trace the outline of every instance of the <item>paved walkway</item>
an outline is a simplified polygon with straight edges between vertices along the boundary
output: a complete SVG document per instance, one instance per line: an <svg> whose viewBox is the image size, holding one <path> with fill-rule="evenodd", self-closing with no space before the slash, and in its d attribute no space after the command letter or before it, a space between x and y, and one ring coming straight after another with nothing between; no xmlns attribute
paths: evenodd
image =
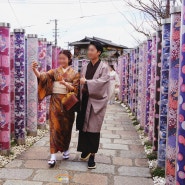
<svg viewBox="0 0 185 185"><path fill-rule="evenodd" d="M117 104L108 107L106 115L101 134L101 139L100 148L98 154L96 155L97 169L88 171L86 162L79 161L80 153L76 152L78 132L74 130L70 149L71 153L71 158L67 161L61 160L61 155L59 152L56 159L58 159L57 164L54 169L48 169L47 161L49 158L49 133L16 159L10 163L4 168L0 170L0 185L57 185L61 184L80 185L153 185L149 171L145 154L137 133L130 120L124 108Z"/></svg>

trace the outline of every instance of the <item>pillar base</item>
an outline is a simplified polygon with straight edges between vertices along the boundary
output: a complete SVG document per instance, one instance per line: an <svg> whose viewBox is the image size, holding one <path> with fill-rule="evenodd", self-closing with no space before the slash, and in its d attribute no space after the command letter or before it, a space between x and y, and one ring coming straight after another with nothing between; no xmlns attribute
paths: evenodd
<svg viewBox="0 0 185 185"><path fill-rule="evenodd" d="M27 135L30 136L36 137L37 135L37 131L33 131L27 130Z"/></svg>
<svg viewBox="0 0 185 185"><path fill-rule="evenodd" d="M25 138L17 138L19 139L15 139L15 142L19 145L23 145L27 142L25 142Z"/></svg>
<svg viewBox="0 0 185 185"><path fill-rule="evenodd" d="M46 130L46 124L40 124L42 125L38 125L37 128L42 130Z"/></svg>
<svg viewBox="0 0 185 185"><path fill-rule="evenodd" d="M10 149L6 150L2 150L0 151L0 155L7 156L10 154Z"/></svg>

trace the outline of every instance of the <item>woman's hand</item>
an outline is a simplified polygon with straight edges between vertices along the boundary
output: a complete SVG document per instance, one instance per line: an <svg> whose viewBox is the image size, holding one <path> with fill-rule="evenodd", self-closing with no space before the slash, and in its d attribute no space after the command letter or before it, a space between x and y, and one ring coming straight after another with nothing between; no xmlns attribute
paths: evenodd
<svg viewBox="0 0 185 185"><path fill-rule="evenodd" d="M40 78L40 72L37 70L38 66L38 62L34 61L33 61L32 65L32 69L35 74L37 77L38 78Z"/></svg>
<svg viewBox="0 0 185 185"><path fill-rule="evenodd" d="M34 61L33 61L32 65L32 69L35 70L38 68L38 62Z"/></svg>
<svg viewBox="0 0 185 185"><path fill-rule="evenodd" d="M65 85L66 87L67 84L63 78L60 82L60 84Z"/></svg>

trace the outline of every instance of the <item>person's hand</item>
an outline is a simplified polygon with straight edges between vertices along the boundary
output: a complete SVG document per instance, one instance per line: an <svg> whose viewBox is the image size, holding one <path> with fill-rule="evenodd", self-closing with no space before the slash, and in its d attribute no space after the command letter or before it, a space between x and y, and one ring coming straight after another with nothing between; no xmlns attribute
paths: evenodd
<svg viewBox="0 0 185 185"><path fill-rule="evenodd" d="M66 83L64 79L63 78L60 82L60 84L67 86L66 85Z"/></svg>
<svg viewBox="0 0 185 185"><path fill-rule="evenodd" d="M34 61L32 63L32 70L36 70L38 67L38 62Z"/></svg>
<svg viewBox="0 0 185 185"><path fill-rule="evenodd" d="M86 79L84 75L83 74L80 80L80 84L83 85L86 83Z"/></svg>

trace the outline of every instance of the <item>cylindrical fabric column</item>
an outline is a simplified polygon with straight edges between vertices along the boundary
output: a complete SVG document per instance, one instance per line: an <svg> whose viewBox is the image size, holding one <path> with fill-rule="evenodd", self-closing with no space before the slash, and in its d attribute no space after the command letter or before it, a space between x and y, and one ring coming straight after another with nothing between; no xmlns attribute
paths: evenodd
<svg viewBox="0 0 185 185"><path fill-rule="evenodd" d="M27 38L25 35L25 128L27 128Z"/></svg>
<svg viewBox="0 0 185 185"><path fill-rule="evenodd" d="M185 12L185 0L182 1L181 23L181 43L180 51L181 55L180 60L180 67L179 72L180 70L179 89L179 106L178 113L177 136L177 149L178 147L177 156L177 165L176 169L177 173L176 178L176 185L184 185L185 183L185 16L184 18Z"/></svg>
<svg viewBox="0 0 185 185"><path fill-rule="evenodd" d="M10 36L10 69L11 77L10 86L10 90L11 98L10 96L11 106L11 137L14 138L15 136L15 110L14 111L15 105L15 84L14 73L15 69L14 64L14 33L11 33Z"/></svg>
<svg viewBox="0 0 185 185"><path fill-rule="evenodd" d="M181 8L179 7L174 7L171 11L171 29L170 50L170 54L169 75L169 86L168 97L169 101L168 102L168 106L167 111L168 109L167 126L167 132L166 153L166 185L171 185L176 184L175 181L175 177L176 173L175 169L176 165L176 141L177 121L178 96L179 78L179 70L180 50L180 34L181 16L181 12L180 14Z"/></svg>
<svg viewBox="0 0 185 185"><path fill-rule="evenodd" d="M10 66L10 26L8 23L0 23L0 71L0 154L4 155L9 154L10 150L10 135L11 119L11 115L10 96L10 81L11 79Z"/></svg>
<svg viewBox="0 0 185 185"><path fill-rule="evenodd" d="M39 67L39 71L42 72L46 72L47 60L46 62L47 48L47 40L44 38L42 38L38 40L38 55ZM41 129L46 129L46 98L45 98L40 102L38 104L38 128Z"/></svg>
<svg viewBox="0 0 185 185"><path fill-rule="evenodd" d="M15 41L14 39L15 59L15 137L17 144L25 144L25 30L21 29L15 29L14 31Z"/></svg>
<svg viewBox="0 0 185 185"><path fill-rule="evenodd" d="M151 67L152 51L152 40L149 38L147 41L147 61L145 62L147 62L146 66L147 64L146 69L146 110L145 125L145 133L148 133L149 127L149 114L150 98L150 91L151 75Z"/></svg>
<svg viewBox="0 0 185 185"><path fill-rule="evenodd" d="M134 77L135 81L135 115L137 118L138 110L138 106L137 108L138 100L138 76L139 68L138 70L139 66L139 48L138 46L135 50L135 79Z"/></svg>
<svg viewBox="0 0 185 185"><path fill-rule="evenodd" d="M130 53L126 54L125 58L126 56L125 67L125 102L127 106L128 104L128 96L129 92L128 94L129 90L128 88L129 86L129 54Z"/></svg>
<svg viewBox="0 0 185 185"><path fill-rule="evenodd" d="M133 105L134 101L133 103L134 97L132 96L134 96L133 81L133 69L134 55L134 50L132 49L130 53L130 57L129 70L129 106L131 110L132 114L134 112L133 107Z"/></svg>
<svg viewBox="0 0 185 185"><path fill-rule="evenodd" d="M57 47L56 46L52 46L52 67L53 69L57 68L58 59L57 56Z"/></svg>
<svg viewBox="0 0 185 185"><path fill-rule="evenodd" d="M163 167L165 167L166 149L166 142L167 122L167 114L168 96L168 92L169 76L169 72L170 52L170 19L165 19L164 21L163 19L162 34L163 35L162 42L162 59L161 78L161 88L160 101L159 120L159 129L158 144L159 142L158 149L158 166Z"/></svg>
<svg viewBox="0 0 185 185"><path fill-rule="evenodd" d="M119 99L122 100L123 96L122 98L124 84L123 77L124 74L123 73L124 66L123 65L123 60L124 56L122 56L118 58L118 64L117 69L119 77L120 83L120 89L121 93L120 91L121 97L120 96L119 94Z"/></svg>
<svg viewBox="0 0 185 185"><path fill-rule="evenodd" d="M47 69L46 70L48 71L52 69L52 43L51 42L47 42L47 55L46 59L47 65ZM46 99L47 103L47 108L46 106L47 112L46 118L48 121L49 117L49 107L50 101L50 97L49 95Z"/></svg>
<svg viewBox="0 0 185 185"><path fill-rule="evenodd" d="M154 135L153 142L153 151L157 151L158 147L158 136L159 116L160 94L160 88L161 70L161 58L162 40L162 32L161 27L157 30L156 39L156 68L155 85L155 103L154 112L155 116L154 118L154 122L153 137Z"/></svg>
<svg viewBox="0 0 185 185"><path fill-rule="evenodd" d="M151 65L151 74L150 91L150 96L149 113L149 128L148 137L151 142L153 140L153 136L154 120L155 115L154 113L155 97L155 82L156 66L156 34L157 33L153 34L152 39L152 48Z"/></svg>
<svg viewBox="0 0 185 185"><path fill-rule="evenodd" d="M27 37L27 134L31 136L36 136L37 134L37 121L38 115L37 111L38 99L38 85L37 78L33 72L32 70L32 66L31 66L33 61L37 61L38 57L38 40L37 35L33 34L28 34Z"/></svg>
<svg viewBox="0 0 185 185"><path fill-rule="evenodd" d="M132 111L135 117L136 115L136 100L137 102L136 98L137 100L136 93L136 86L137 88L136 83L136 78L137 80L136 74L137 76L136 71L136 50L138 49L134 49L132 52L133 57L132 58L132 72L133 76L132 83L132 94L133 92L132 99Z"/></svg>
<svg viewBox="0 0 185 185"><path fill-rule="evenodd" d="M142 54L143 50L143 46L142 43L139 47L139 53L138 68L138 96L137 109L138 107L137 115L137 119L140 123L141 115L141 111L142 113L141 106L142 102L141 101L143 95L142 94L142 75L143 69L142 71L143 63L143 52Z"/></svg>
<svg viewBox="0 0 185 185"><path fill-rule="evenodd" d="M142 55L143 53L142 58L143 58L142 67L143 72L142 73L142 85L141 89L142 87L141 92L142 93L141 100L141 110L146 110L146 78L147 70L146 72L147 66L147 42L144 42L143 45L143 50ZM142 111L141 114L140 124L143 129L145 127L146 113L145 111Z"/></svg>

